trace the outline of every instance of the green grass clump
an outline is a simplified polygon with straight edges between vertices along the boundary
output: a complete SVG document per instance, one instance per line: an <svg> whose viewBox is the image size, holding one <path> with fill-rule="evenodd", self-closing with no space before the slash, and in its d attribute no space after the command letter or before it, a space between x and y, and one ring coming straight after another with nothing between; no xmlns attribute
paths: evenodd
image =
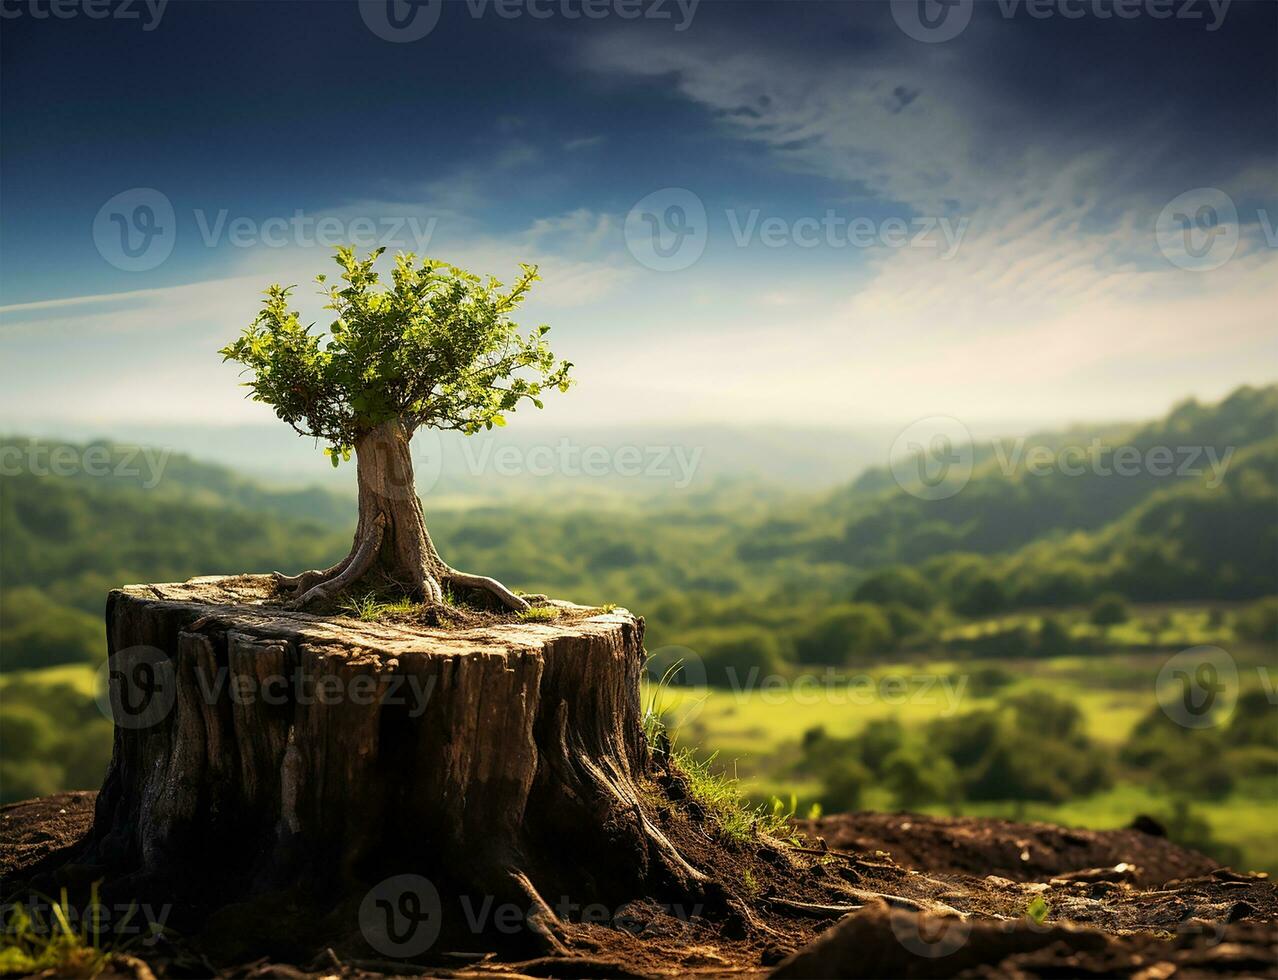
<svg viewBox="0 0 1278 980"><path fill-rule="evenodd" d="M338 606L342 613L365 622L377 622L390 616L411 614L418 606L406 597L388 601L381 598L375 593L370 592L361 597L347 596Z"/></svg>
<svg viewBox="0 0 1278 980"><path fill-rule="evenodd" d="M702 761L697 759L689 749L676 752L674 759L687 781L689 795L705 812L717 829L717 836L721 841L738 846L744 846L760 833L784 840L795 840L796 835L790 820L793 814L793 805L789 811L779 798L774 798L770 806L750 807L737 780L715 771L713 766L717 752Z"/></svg>
<svg viewBox="0 0 1278 980"><path fill-rule="evenodd" d="M534 606L520 613L520 619L527 622L552 622L558 620L562 614L562 610L553 606Z"/></svg>
<svg viewBox="0 0 1278 980"><path fill-rule="evenodd" d="M78 928L72 924L73 913L64 888L58 903L50 903L50 921L35 916L21 903L12 904L4 914L0 934L0 975L31 975L46 972L53 976L93 978L107 967L113 954L123 952L123 948L104 944L100 931L104 917L96 883L91 888L90 903ZM132 910L120 925L127 923Z"/></svg>

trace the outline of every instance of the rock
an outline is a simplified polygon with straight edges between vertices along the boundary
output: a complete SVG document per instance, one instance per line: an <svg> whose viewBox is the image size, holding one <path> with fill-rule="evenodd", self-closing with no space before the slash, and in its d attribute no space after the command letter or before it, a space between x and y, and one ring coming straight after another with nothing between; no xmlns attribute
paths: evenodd
<svg viewBox="0 0 1278 980"><path fill-rule="evenodd" d="M886 902L877 901L846 917L815 941L781 963L770 976L777 978L845 978L849 979L889 977L910 978L948 977L982 964L996 964L1011 955L1058 945L1070 950L1101 950L1107 938L1099 931L1063 926L1038 926L1024 919L1000 922L890 908Z"/></svg>
<svg viewBox="0 0 1278 980"><path fill-rule="evenodd" d="M1106 868L1091 868L1068 872L1054 876L1052 880L1052 884L1061 883L1080 882L1089 883L1106 882L1117 883L1121 882L1134 883L1139 879L1140 873L1138 868L1125 862L1121 862L1115 866Z"/></svg>

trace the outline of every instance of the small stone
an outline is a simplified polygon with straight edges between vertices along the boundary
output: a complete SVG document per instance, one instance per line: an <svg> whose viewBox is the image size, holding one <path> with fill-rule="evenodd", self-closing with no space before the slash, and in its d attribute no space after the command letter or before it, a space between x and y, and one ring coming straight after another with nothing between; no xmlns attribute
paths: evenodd
<svg viewBox="0 0 1278 980"><path fill-rule="evenodd" d="M777 945L772 945L767 947L761 952L759 961L762 966L774 966L779 963L794 952L793 948Z"/></svg>

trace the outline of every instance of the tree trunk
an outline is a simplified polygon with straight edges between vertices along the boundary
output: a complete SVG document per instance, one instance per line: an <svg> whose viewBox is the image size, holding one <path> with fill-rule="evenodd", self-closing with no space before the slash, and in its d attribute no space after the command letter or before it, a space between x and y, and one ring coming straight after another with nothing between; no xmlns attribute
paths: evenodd
<svg viewBox="0 0 1278 980"><path fill-rule="evenodd" d="M473 904L512 902L525 914L522 935L556 949L560 902L618 904L639 895L696 896L707 903L707 879L682 858L659 827L639 695L644 622L623 610L575 618L563 624L519 623L453 631L330 620L259 604L267 589L265 577L244 577L114 590L106 607L116 743L84 860L129 882L156 882L169 900L217 901L287 887L337 900L399 875L422 875L447 895L469 895ZM468 929L454 903L441 910L445 928Z"/></svg>
<svg viewBox="0 0 1278 980"><path fill-rule="evenodd" d="M295 609L332 596L362 580L395 587L411 598L432 605L443 603L448 586L481 590L515 611L527 610L528 603L491 578L459 572L443 562L431 540L416 491L409 444L411 435L399 420L386 421L360 438L355 447L357 473L359 518L351 550L344 560L328 570L306 572L293 577L277 575L278 584L293 591Z"/></svg>
<svg viewBox="0 0 1278 980"><path fill-rule="evenodd" d="M359 505L359 518L352 553L380 518L384 521L383 533L371 570L404 587L409 593L428 601L438 601L442 596L442 583L447 569L431 542L416 489L408 434L398 420L384 423L359 440L355 447Z"/></svg>

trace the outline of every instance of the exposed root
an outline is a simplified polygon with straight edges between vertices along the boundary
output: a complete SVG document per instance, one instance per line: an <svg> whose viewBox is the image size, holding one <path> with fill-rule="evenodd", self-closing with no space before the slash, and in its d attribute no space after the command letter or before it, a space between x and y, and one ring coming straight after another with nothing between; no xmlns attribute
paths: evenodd
<svg viewBox="0 0 1278 980"><path fill-rule="evenodd" d="M515 890L528 904L526 923L538 948L546 955L565 957L571 955L563 940L563 925L558 917L541 896L526 875L520 871L511 869L506 872Z"/></svg>
<svg viewBox="0 0 1278 980"><path fill-rule="evenodd" d="M838 904L840 905L812 903L775 897L771 897L766 900L768 905L775 909L801 916L818 919L838 919L844 915L862 909L863 905Z"/></svg>
<svg viewBox="0 0 1278 980"><path fill-rule="evenodd" d="M525 612L530 608L529 603L522 598L516 595L500 582L490 577L475 575L458 571L449 567L445 574L448 581L465 587L483 590L493 595L501 601L506 607L518 612Z"/></svg>
<svg viewBox="0 0 1278 980"><path fill-rule="evenodd" d="M292 595L284 607L295 611L320 600L331 598L374 570L388 525L385 515L378 515L371 523L368 532L359 531L353 550L341 561L327 569L306 571L290 576L277 572L273 574L278 590ZM445 601L445 587L454 586L486 592L496 598L504 607L517 612L527 611L531 605L494 578L459 571L444 563L430 546L427 558L411 582L399 581L398 585L441 618L467 620L465 613Z"/></svg>
<svg viewBox="0 0 1278 980"><path fill-rule="evenodd" d="M349 553L340 562L324 570L308 570L292 576L277 572L272 572L277 588L283 592L291 592L296 595L306 591L315 585L342 572L351 560L353 553Z"/></svg>
<svg viewBox="0 0 1278 980"><path fill-rule="evenodd" d="M381 543L385 527L385 518L379 515L368 532L362 539L343 570L333 578L320 582L286 604L286 608L295 610L300 609L312 602L331 597L356 581L367 572L373 563Z"/></svg>

